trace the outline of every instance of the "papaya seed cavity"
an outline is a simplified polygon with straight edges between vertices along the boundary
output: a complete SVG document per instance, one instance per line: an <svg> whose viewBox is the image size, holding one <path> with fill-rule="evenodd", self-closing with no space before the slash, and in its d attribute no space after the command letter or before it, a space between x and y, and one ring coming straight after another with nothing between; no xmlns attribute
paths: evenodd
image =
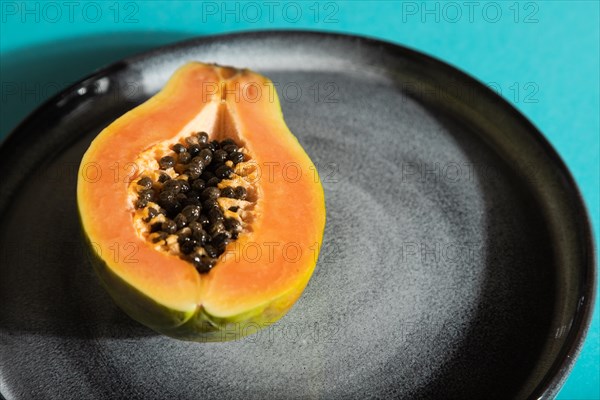
<svg viewBox="0 0 600 400"><path fill-rule="evenodd" d="M199 273L209 272L217 263L229 243L234 241L246 230L255 199L250 199L249 192L253 188L243 178L244 164L249 158L247 151L232 139L210 140L207 132L196 132L171 145L168 154L154 155L155 163L143 170L139 177L131 183L130 190L132 194L134 213L134 225L139 234L152 244L159 251L164 251L177 256L193 264Z"/></svg>

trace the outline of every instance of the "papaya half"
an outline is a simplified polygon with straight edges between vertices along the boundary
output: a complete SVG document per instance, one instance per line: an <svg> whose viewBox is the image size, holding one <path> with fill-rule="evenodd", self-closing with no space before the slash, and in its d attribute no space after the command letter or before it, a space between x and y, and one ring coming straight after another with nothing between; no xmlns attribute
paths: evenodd
<svg viewBox="0 0 600 400"><path fill-rule="evenodd" d="M249 70L192 62L178 69L159 93L113 122L94 139L82 158L78 175L77 200L83 234L89 246L92 264L104 287L119 306L134 319L160 333L179 339L199 341L223 341L236 339L258 331L280 319L301 295L315 269L325 225L325 207L323 189L315 166L285 123L273 83L263 76Z"/></svg>

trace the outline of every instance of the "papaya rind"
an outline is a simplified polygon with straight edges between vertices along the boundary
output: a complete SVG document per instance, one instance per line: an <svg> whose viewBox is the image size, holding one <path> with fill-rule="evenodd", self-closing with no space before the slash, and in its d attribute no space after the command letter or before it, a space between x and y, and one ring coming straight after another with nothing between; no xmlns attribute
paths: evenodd
<svg viewBox="0 0 600 400"><path fill-rule="evenodd" d="M286 314L302 293L310 278L312 271L307 276L298 286L274 300L253 309L237 315L223 317L212 315L201 305L191 311L183 311L170 308L157 302L122 279L109 268L107 264L96 252L88 237L83 233L87 246L88 258L102 285L116 303L128 316L155 331L164 335L181 340L200 342L218 342L233 341L257 332L273 324Z"/></svg>
<svg viewBox="0 0 600 400"><path fill-rule="evenodd" d="M87 252L88 258L103 287L104 287L120 308L124 310L130 317L141 322L145 325L158 331L172 329L183 324L193 316L194 311L187 311L176 310L165 306L157 302L128 283L111 270L107 264L96 252L93 245L87 236L83 233L87 247Z"/></svg>

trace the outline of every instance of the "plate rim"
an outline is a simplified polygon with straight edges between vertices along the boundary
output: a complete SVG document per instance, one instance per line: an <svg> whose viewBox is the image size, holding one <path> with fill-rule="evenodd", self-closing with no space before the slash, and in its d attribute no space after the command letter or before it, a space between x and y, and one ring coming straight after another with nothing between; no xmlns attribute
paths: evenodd
<svg viewBox="0 0 600 400"><path fill-rule="evenodd" d="M299 36L310 38L326 38L358 41L367 46L381 46L384 52L395 54L410 60L419 59L433 64L435 68L445 70L462 81L472 84L486 96L495 101L495 107L501 107L507 112L522 126L550 160L566 179L566 187L570 188L578 208L574 213L580 222L586 252L582 266L583 286L580 306L574 315L573 325L556 359L531 393L529 397L538 399L549 398L557 394L567 379L581 351L591 324L596 300L597 273L596 266L596 249L589 210L581 191L568 167L554 147L538 128L517 108L474 76L454 65L437 57L405 45L366 35L318 30L288 29L258 29L197 36L133 54L99 68L70 85L41 103L14 127L0 142L0 155L19 140L18 132L41 114L53 107L56 103L72 94L79 87L90 81L115 73L138 62L155 57L165 52L192 47L206 43L242 39L257 39L278 36L283 40ZM5 398L0 391L0 400Z"/></svg>

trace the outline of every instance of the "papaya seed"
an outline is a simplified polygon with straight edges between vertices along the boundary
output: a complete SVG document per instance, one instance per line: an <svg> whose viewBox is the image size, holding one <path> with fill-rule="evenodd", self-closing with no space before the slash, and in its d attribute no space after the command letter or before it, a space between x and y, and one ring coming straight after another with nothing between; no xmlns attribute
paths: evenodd
<svg viewBox="0 0 600 400"><path fill-rule="evenodd" d="M226 151L219 149L220 150L216 150L213 154L213 161L217 163L224 163L227 159L228 155Z"/></svg>
<svg viewBox="0 0 600 400"><path fill-rule="evenodd" d="M240 186L239 186L234 189L235 193L235 197L236 199L245 200L247 196L247 191L244 187Z"/></svg>
<svg viewBox="0 0 600 400"><path fill-rule="evenodd" d="M138 180L137 185L142 187L144 189L151 189L152 187L152 181L149 177L145 176Z"/></svg>
<svg viewBox="0 0 600 400"><path fill-rule="evenodd" d="M159 161L159 165L161 169L165 170L174 166L175 164L175 159L171 156L163 156Z"/></svg>
<svg viewBox="0 0 600 400"><path fill-rule="evenodd" d="M190 162L192 158L190 154L190 152L189 154L185 148L184 147L184 151L178 155L177 162L180 164L186 164Z"/></svg>
<svg viewBox="0 0 600 400"><path fill-rule="evenodd" d="M186 152L188 150L182 144L178 143L174 145L173 145L171 149L176 153L179 154Z"/></svg>

